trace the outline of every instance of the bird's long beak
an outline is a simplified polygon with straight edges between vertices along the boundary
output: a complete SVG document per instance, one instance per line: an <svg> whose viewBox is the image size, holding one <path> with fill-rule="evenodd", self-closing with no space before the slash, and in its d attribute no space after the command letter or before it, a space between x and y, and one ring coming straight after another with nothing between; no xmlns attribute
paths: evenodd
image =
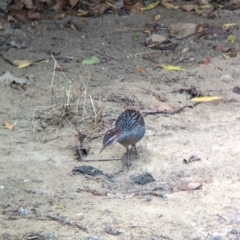
<svg viewBox="0 0 240 240"><path fill-rule="evenodd" d="M101 153L106 147L107 146L103 145L99 153Z"/></svg>

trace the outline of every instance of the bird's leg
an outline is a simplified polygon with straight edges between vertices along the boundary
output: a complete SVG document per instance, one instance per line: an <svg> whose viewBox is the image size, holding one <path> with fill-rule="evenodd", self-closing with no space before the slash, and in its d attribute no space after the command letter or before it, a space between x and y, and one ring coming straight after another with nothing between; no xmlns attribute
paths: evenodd
<svg viewBox="0 0 240 240"><path fill-rule="evenodd" d="M136 146L137 145L133 144L131 149L132 153L134 148L134 152L137 156L138 155L137 151Z"/></svg>
<svg viewBox="0 0 240 240"><path fill-rule="evenodd" d="M126 157L127 159L126 158L127 162L127 168L129 171L130 161L130 152L128 146L126 148L127 153L126 151Z"/></svg>

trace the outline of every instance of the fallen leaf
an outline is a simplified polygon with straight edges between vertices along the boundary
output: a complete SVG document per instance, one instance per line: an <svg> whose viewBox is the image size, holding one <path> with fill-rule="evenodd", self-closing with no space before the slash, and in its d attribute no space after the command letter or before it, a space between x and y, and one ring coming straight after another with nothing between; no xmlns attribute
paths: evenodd
<svg viewBox="0 0 240 240"><path fill-rule="evenodd" d="M207 15L208 18L211 19L215 19L216 18L216 14L213 12L209 12Z"/></svg>
<svg viewBox="0 0 240 240"><path fill-rule="evenodd" d="M230 35L228 36L228 40L231 44L235 44L236 42L236 37L234 35Z"/></svg>
<svg viewBox="0 0 240 240"><path fill-rule="evenodd" d="M98 4L90 9L89 13L90 11L90 15L91 14L94 16L98 16L103 14L106 10L110 8L111 7L107 4L105 3L101 3L99 4Z"/></svg>
<svg viewBox="0 0 240 240"><path fill-rule="evenodd" d="M140 13L143 11L140 9L144 7L144 5L142 1L138 1L132 6L128 6L131 10L131 12L135 14Z"/></svg>
<svg viewBox="0 0 240 240"><path fill-rule="evenodd" d="M71 7L74 8L77 4L79 1L80 0L69 0Z"/></svg>
<svg viewBox="0 0 240 240"><path fill-rule="evenodd" d="M166 41L168 39L164 36L159 34L155 34L155 33L146 38L145 43L147 47L152 47L153 45L160 44Z"/></svg>
<svg viewBox="0 0 240 240"><path fill-rule="evenodd" d="M13 16L9 15L7 17L8 22L17 22L17 21Z"/></svg>
<svg viewBox="0 0 240 240"><path fill-rule="evenodd" d="M171 34L177 39L183 39L190 36L195 34L196 32L196 26L198 25L191 23L174 23L176 24L171 24L169 28Z"/></svg>
<svg viewBox="0 0 240 240"><path fill-rule="evenodd" d="M39 20L41 18L41 14L38 12L34 12L36 13L28 13L28 19L33 20Z"/></svg>
<svg viewBox="0 0 240 240"><path fill-rule="evenodd" d="M0 19L0 30L1 30L5 29L5 25L6 23L4 19Z"/></svg>
<svg viewBox="0 0 240 240"><path fill-rule="evenodd" d="M62 204L58 204L56 207L57 210L64 210L64 206Z"/></svg>
<svg viewBox="0 0 240 240"><path fill-rule="evenodd" d="M195 11L198 12L198 7L195 5L182 5L179 7L183 10L187 11L187 12L191 11Z"/></svg>
<svg viewBox="0 0 240 240"><path fill-rule="evenodd" d="M143 75L147 75L148 73L142 66L138 65L136 66L136 70L142 74Z"/></svg>
<svg viewBox="0 0 240 240"><path fill-rule="evenodd" d="M222 54L225 59L228 60L231 58L228 54L222 53L224 54Z"/></svg>
<svg viewBox="0 0 240 240"><path fill-rule="evenodd" d="M202 188L202 183L194 182L185 182L181 183L178 187L178 189L181 191L198 190Z"/></svg>
<svg viewBox="0 0 240 240"><path fill-rule="evenodd" d="M156 1L158 2L152 3L144 7L140 8L142 11L152 10L153 9L159 5L160 1Z"/></svg>
<svg viewBox="0 0 240 240"><path fill-rule="evenodd" d="M9 130L13 130L15 126L9 122L7 120L4 124L4 128L5 128Z"/></svg>
<svg viewBox="0 0 240 240"><path fill-rule="evenodd" d="M209 3L209 1L207 0L197 0L197 2L201 5L205 5Z"/></svg>
<svg viewBox="0 0 240 240"><path fill-rule="evenodd" d="M13 63L14 65L18 66L18 69L24 68L29 66L33 64L34 63L27 60L14 60Z"/></svg>
<svg viewBox="0 0 240 240"><path fill-rule="evenodd" d="M223 25L223 29L227 30L239 25L238 23L228 23Z"/></svg>
<svg viewBox="0 0 240 240"><path fill-rule="evenodd" d="M29 9L33 9L33 5L32 0L21 0L20 2L22 3L25 8Z"/></svg>
<svg viewBox="0 0 240 240"><path fill-rule="evenodd" d="M134 34L133 37L134 40L138 40L140 37L140 35L138 34Z"/></svg>
<svg viewBox="0 0 240 240"><path fill-rule="evenodd" d="M159 21L161 17L161 15L159 14L154 17L154 21Z"/></svg>
<svg viewBox="0 0 240 240"><path fill-rule="evenodd" d="M186 70L177 66L171 65L160 65L158 66L166 70L175 71L184 71Z"/></svg>
<svg viewBox="0 0 240 240"><path fill-rule="evenodd" d="M223 97L215 96L207 96L203 97L196 97L190 100L193 102L209 102L217 100L221 100L222 98Z"/></svg>
<svg viewBox="0 0 240 240"><path fill-rule="evenodd" d="M201 5L200 4L199 9L204 10L206 10L207 8L207 10L212 8L214 6L211 4L204 4L206 5Z"/></svg>
<svg viewBox="0 0 240 240"><path fill-rule="evenodd" d="M96 56L92 56L83 60L82 61L83 64L87 64L91 65L100 63L100 61Z"/></svg>
<svg viewBox="0 0 240 240"><path fill-rule="evenodd" d="M219 45L215 45L214 48L215 51L226 52L227 52L231 51L231 47L230 47L226 45L218 44Z"/></svg>
<svg viewBox="0 0 240 240"><path fill-rule="evenodd" d="M179 6L175 6L171 4L170 4L166 1L162 1L160 4L167 9L171 10L175 10L179 9Z"/></svg>
<svg viewBox="0 0 240 240"><path fill-rule="evenodd" d="M27 80L22 78L19 78L14 76L8 71L0 77L0 83L1 83L5 84L10 85L14 82L20 85L23 85L27 83Z"/></svg>
<svg viewBox="0 0 240 240"><path fill-rule="evenodd" d="M117 10L117 7L111 3L106 1L105 3L114 9Z"/></svg>
<svg viewBox="0 0 240 240"><path fill-rule="evenodd" d="M198 62L201 64L208 65L210 63L210 59L208 58L204 59L206 60L200 61Z"/></svg>
<svg viewBox="0 0 240 240"><path fill-rule="evenodd" d="M150 110L154 112L159 112L157 111L164 112L171 112L176 109L173 108L173 107L166 103L158 100L156 99L153 100L145 104L144 109L146 110Z"/></svg>
<svg viewBox="0 0 240 240"><path fill-rule="evenodd" d="M85 11L81 9L78 9L77 12L74 13L74 16L82 17L85 16L89 16L89 11Z"/></svg>

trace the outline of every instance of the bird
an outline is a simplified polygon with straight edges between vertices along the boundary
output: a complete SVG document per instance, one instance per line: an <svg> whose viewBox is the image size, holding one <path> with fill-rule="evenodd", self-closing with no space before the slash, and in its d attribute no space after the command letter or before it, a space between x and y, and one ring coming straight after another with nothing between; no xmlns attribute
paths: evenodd
<svg viewBox="0 0 240 240"><path fill-rule="evenodd" d="M126 147L126 152L127 166L129 170L130 156L130 152L134 149L136 154L137 154L136 143L140 141L143 137L146 131L145 122L144 123L144 118L140 112L134 109L128 109L126 110L120 114L116 121L115 126L112 130L103 137L103 144L100 153L105 149L114 145L118 142L125 147ZM131 144L132 146L131 150L128 149Z"/></svg>

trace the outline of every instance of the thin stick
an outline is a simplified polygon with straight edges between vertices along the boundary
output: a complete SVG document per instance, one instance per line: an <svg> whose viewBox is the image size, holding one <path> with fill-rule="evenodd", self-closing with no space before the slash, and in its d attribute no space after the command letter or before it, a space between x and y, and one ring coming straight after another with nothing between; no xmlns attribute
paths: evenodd
<svg viewBox="0 0 240 240"><path fill-rule="evenodd" d="M89 95L90 99L93 109L95 116L96 119L96 114L97 116L95 108L91 95Z"/></svg>
<svg viewBox="0 0 240 240"><path fill-rule="evenodd" d="M52 59L53 57L54 63L54 68L52 76L51 86L52 98L52 106L53 104L53 97L54 93L53 88L53 84L55 76L55 71L57 64L56 60L55 60L53 55L51 54Z"/></svg>
<svg viewBox="0 0 240 240"><path fill-rule="evenodd" d="M141 113L148 114L156 114L160 113L169 114L175 114L180 112L186 108L189 107L191 108L196 106L197 105L201 103L199 102L200 103L195 103L192 105L186 105L182 107L175 109L177 110L170 111L160 110L162 111L154 110L140 110Z"/></svg>
<svg viewBox="0 0 240 240"><path fill-rule="evenodd" d="M85 160L81 160L81 162L98 162L113 161L118 161L123 159L118 158L120 159L93 159Z"/></svg>
<svg viewBox="0 0 240 240"><path fill-rule="evenodd" d="M45 143L49 142L53 140L55 140L59 138L63 138L72 136L74 134L66 134L68 135L57 136L53 138L44 140L43 143Z"/></svg>

